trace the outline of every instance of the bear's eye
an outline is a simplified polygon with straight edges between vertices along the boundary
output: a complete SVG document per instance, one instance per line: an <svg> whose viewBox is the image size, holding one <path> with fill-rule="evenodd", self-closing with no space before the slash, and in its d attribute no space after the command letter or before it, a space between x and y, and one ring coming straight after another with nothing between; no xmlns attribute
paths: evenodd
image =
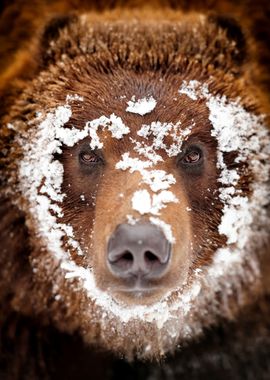
<svg viewBox="0 0 270 380"><path fill-rule="evenodd" d="M186 153L184 157L182 158L182 162L185 164L194 164L198 163L201 159L202 155L201 156L201 151L197 150L191 150L190 152Z"/></svg>
<svg viewBox="0 0 270 380"><path fill-rule="evenodd" d="M86 152L81 152L79 156L80 162L83 164L92 166L93 165L100 163L102 163L102 159L96 154L94 152L90 152L84 151Z"/></svg>
<svg viewBox="0 0 270 380"><path fill-rule="evenodd" d="M196 167L196 170L201 167L202 167L204 155L203 157L203 150L198 146L191 146L185 149L184 149L179 159L178 164L183 168L189 170L194 169L194 171Z"/></svg>

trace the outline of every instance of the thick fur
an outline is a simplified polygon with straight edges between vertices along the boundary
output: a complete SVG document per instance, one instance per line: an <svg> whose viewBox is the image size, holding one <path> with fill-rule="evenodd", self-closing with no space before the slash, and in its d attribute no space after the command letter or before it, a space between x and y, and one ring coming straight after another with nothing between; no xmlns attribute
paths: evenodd
<svg viewBox="0 0 270 380"><path fill-rule="evenodd" d="M181 75L181 79L197 79L203 81L212 75L211 92L223 94L234 99L240 96L246 109L258 113L269 113L269 101L266 89L270 84L268 70L268 51L264 48L265 36L257 42L256 35L264 32L264 13L267 9L263 2L251 10L249 2L243 6L233 6L231 2L211 3L201 24L200 18L194 10L204 10L200 1L192 6L175 2L153 2L152 6L161 8L154 11L147 7L142 9L139 2L129 2L125 4L110 2L99 2L98 13L95 3L56 2L52 6L40 1L30 8L19 1L16 5L3 7L0 26L5 32L10 18L16 20L16 27L6 31L8 36L2 44L0 89L3 100L1 104L1 177L0 232L2 247L0 258L1 270L0 287L1 307L0 311L1 341L0 376L4 379L26 379L87 378L91 375L97 379L131 378L184 379L199 379L206 377L213 379L267 379L270 375L270 369L267 360L270 350L268 275L269 261L266 255L261 254L262 282L242 311L237 311L237 320L229 322L221 319L218 327L206 328L203 336L199 339L182 345L173 357L169 357L159 365L136 362L132 366L108 353L101 353L99 348L85 346L77 331L78 325L71 319L67 327L61 320L61 314L68 318L80 305L74 298L70 304L70 310L57 310L62 306L54 302L51 296L51 282L40 273L34 280L31 265L38 256L35 239L25 224L25 214L12 205L9 188L17 185L16 171L22 153L15 144L16 132L6 124L12 119L22 120L27 130L37 110L36 102L47 110L65 102L66 92L86 96L90 87L98 88L97 94L109 103L112 95L117 96L119 77L123 87L131 88L138 75L145 83L153 73L168 80L174 86L175 74ZM95 9L85 18L91 26L86 39L82 20L78 22L81 12ZM108 89L100 80L106 76L115 84L116 94L110 93L108 99ZM210 252L209 255L197 258L194 268L211 262ZM243 27L223 13L229 13L239 19ZM82 78L86 78L91 72L91 82L86 86ZM98 100L95 109L97 117L101 112ZM85 116L76 109L77 121ZM220 217L217 211L213 225L218 224ZM202 106L201 112L202 122L207 118ZM254 14L250 20L246 15L247 9ZM243 178L243 189L248 182L249 178ZM223 242L215 237L217 247ZM58 63L63 59L66 54L63 67ZM21 8L22 12L16 17L16 11ZM189 118L196 117L190 110ZM45 20L41 20L40 14L45 14ZM111 340L112 346L119 344L115 341ZM165 118L161 111L158 118ZM213 8L220 13L212 13ZM30 36L35 29L35 37ZM109 366L104 370L104 362ZM97 372L93 376L93 367ZM36 285L42 283L44 288Z"/></svg>

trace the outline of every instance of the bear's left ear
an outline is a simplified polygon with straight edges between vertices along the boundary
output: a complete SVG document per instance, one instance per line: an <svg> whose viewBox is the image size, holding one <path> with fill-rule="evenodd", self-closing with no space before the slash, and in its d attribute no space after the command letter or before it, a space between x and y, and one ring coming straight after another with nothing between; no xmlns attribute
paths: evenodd
<svg viewBox="0 0 270 380"><path fill-rule="evenodd" d="M233 54L233 60L238 64L242 64L245 59L247 55L247 47L245 35L238 21L230 16L217 14L213 13L208 16L208 21L216 25L219 29L223 30L226 34L228 41L235 43L235 48Z"/></svg>
<svg viewBox="0 0 270 380"><path fill-rule="evenodd" d="M40 46L41 62L42 66L47 66L49 62L54 60L54 55L52 47L53 43L58 39L62 31L77 20L77 16L74 14L66 14L62 15L58 15L51 18L45 26L41 34L40 41Z"/></svg>

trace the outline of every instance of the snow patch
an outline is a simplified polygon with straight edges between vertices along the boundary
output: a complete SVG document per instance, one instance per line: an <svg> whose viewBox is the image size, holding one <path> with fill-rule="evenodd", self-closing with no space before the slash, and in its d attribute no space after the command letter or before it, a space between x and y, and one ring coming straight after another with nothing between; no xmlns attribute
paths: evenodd
<svg viewBox="0 0 270 380"><path fill-rule="evenodd" d="M136 100L135 96L133 95L130 101L127 102L128 106L126 109L127 112L138 114L142 116L149 113L153 111L156 106L157 102L156 101L152 96L147 98L147 97L140 99Z"/></svg>
<svg viewBox="0 0 270 380"><path fill-rule="evenodd" d="M178 204L178 200L175 196L171 191L164 190L157 194L154 194L151 198L151 196L147 190L143 189L144 190L139 190L134 193L132 200L132 205L133 209L137 211L143 215L145 214L160 215L160 210L166 207L166 204L173 202Z"/></svg>
<svg viewBox="0 0 270 380"><path fill-rule="evenodd" d="M159 227L163 232L167 239L171 244L175 244L175 239L173 235L171 225L168 224L162 220L158 218L152 217L150 217L150 222L155 225Z"/></svg>
<svg viewBox="0 0 270 380"><path fill-rule="evenodd" d="M195 100L196 100L203 97L207 97L209 94L208 88L206 84L202 84L197 80L191 80L188 82L184 80L179 90L179 93L187 95L190 99Z"/></svg>
<svg viewBox="0 0 270 380"><path fill-rule="evenodd" d="M96 149L100 149L103 147L103 143L101 142L97 132L100 127L107 128L111 133L113 138L120 139L125 135L129 133L130 129L124 124L121 118L116 116L115 114L111 114L109 118L105 116L101 116L101 117L93 120L86 123L86 130L88 131L91 138L90 146L92 150Z"/></svg>

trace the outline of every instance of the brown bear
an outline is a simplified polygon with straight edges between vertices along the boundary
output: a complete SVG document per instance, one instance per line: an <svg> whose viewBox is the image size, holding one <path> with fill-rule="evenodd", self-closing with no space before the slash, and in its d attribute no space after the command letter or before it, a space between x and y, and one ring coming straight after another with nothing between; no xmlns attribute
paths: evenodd
<svg viewBox="0 0 270 380"><path fill-rule="evenodd" d="M3 67L0 88L3 101L1 107L1 276L0 285L1 307L1 379L105 378L200 378L267 379L270 373L267 357L270 351L268 314L270 149L266 71L260 64L259 54L234 19L211 13L185 12L165 6L132 9L123 7L101 12L82 9L70 13L68 2L57 4L64 14L52 18L35 33L28 45L24 44ZM163 361L163 365L149 363L154 360ZM115 356L125 358L117 362ZM126 360L137 363L130 366Z"/></svg>

